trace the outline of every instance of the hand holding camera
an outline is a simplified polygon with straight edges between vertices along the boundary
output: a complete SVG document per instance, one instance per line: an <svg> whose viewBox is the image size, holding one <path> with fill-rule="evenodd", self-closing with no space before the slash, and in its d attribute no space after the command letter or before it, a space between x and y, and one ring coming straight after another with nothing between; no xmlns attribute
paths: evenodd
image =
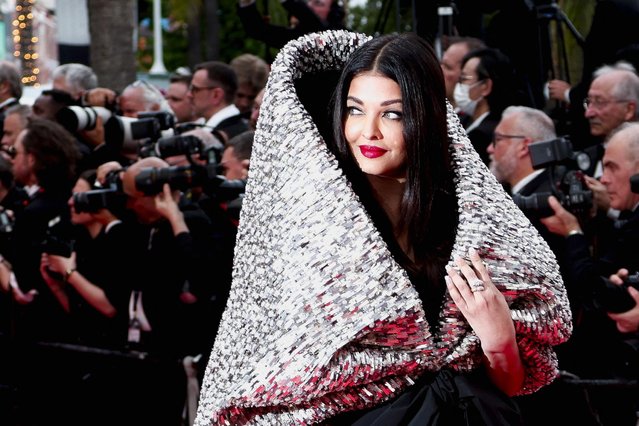
<svg viewBox="0 0 639 426"><path fill-rule="evenodd" d="M617 328L621 333L631 333L639 331L639 273L630 274L627 269L623 268L612 275L607 279L603 278L609 293L616 292L617 299L615 299L615 303L608 307L616 308L609 311L608 315L612 320L616 322Z"/></svg>
<svg viewBox="0 0 639 426"><path fill-rule="evenodd" d="M623 268L608 278L601 277L600 285L594 288L595 307L610 313L622 313L638 307L635 295L639 297L639 272L632 274L631 275L627 269Z"/></svg>
<svg viewBox="0 0 639 426"><path fill-rule="evenodd" d="M562 204L553 196L549 196L548 203L554 214L550 216L539 219L548 229L551 232L563 236L567 236L571 235L575 232L581 232L581 227L578 218L562 206Z"/></svg>

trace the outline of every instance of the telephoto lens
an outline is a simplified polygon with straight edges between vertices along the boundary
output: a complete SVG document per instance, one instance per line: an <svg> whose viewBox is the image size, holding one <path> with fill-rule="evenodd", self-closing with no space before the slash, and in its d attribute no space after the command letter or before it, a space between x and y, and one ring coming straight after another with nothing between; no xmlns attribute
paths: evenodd
<svg viewBox="0 0 639 426"><path fill-rule="evenodd" d="M99 115L102 119L105 123L113 114L111 111L103 107L92 107L70 106L61 109L56 115L56 121L66 129L71 132L94 129Z"/></svg>

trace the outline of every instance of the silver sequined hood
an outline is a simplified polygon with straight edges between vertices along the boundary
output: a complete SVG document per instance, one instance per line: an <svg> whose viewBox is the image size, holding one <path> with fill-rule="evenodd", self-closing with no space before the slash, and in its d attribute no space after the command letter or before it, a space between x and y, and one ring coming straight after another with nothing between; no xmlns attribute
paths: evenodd
<svg viewBox="0 0 639 426"><path fill-rule="evenodd" d="M376 405L401 391L423 372L447 367L461 371L477 368L482 363L479 341L446 293L436 334L431 334L420 300L405 271L398 265L323 140L314 121L298 97L294 83L303 75L341 69L348 56L370 37L345 31L331 31L302 37L285 45L274 61L261 107L236 245L232 288L202 385L196 425L225 424L312 424L344 411ZM476 247L489 267L492 279L509 302L526 371L525 394L551 382L557 376L557 362L552 346L567 340L572 329L568 300L553 253L478 157L449 104L448 130L456 177L456 189L459 205L459 223L452 255L466 257L469 248Z"/></svg>

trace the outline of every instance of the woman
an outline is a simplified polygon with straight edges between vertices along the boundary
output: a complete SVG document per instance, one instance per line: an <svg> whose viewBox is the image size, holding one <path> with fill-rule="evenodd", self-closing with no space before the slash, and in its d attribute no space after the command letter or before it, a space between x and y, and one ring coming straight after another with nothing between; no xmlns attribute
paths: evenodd
<svg viewBox="0 0 639 426"><path fill-rule="evenodd" d="M531 393L557 376L556 357L551 347L566 340L571 331L570 310L552 252L478 159L446 98L441 70L432 49L415 35L392 35L374 39L343 31L307 35L286 46L275 60L258 123L236 245L233 286L204 379L196 424L371 424L388 422L383 412L408 425L412 411L420 424L453 424L461 414L488 424L513 424L519 417L506 395ZM300 88L314 87L305 77L321 79L343 68L335 96L335 138L328 148L321 135L321 114L311 117L301 99L313 102L315 111L323 93L300 93ZM453 399L468 396L471 402L453 401L451 410L436 405L435 399Z"/></svg>
<svg viewBox="0 0 639 426"><path fill-rule="evenodd" d="M72 224L78 225L74 251L70 257L66 257L43 253L40 268L43 277L59 303L72 316L77 335L77 341L82 344L123 348L126 341L127 319L127 277L130 273L126 269L126 247L131 244L132 232L113 212L121 212L124 201L114 196L107 198L109 194L103 193L100 200L103 205L94 205L96 198L90 203L87 193L92 190L96 175L95 170L91 169L83 172L77 180L73 190L73 195L69 200ZM104 200L108 200L108 206L104 205ZM77 202L78 197L84 202Z"/></svg>

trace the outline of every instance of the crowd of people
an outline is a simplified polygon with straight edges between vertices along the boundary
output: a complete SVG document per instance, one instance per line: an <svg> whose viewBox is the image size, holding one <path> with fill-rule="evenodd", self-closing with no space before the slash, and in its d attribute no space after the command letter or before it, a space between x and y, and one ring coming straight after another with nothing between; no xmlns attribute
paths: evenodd
<svg viewBox="0 0 639 426"><path fill-rule="evenodd" d="M1 236L0 294L3 314L2 333L7 362L0 375L10 391L6 409L14 414L16 424L41 424L55 419L66 424L86 424L86 417L110 404L102 424L118 423L124 415L142 422L179 424L183 416L188 379L182 361L190 357L196 381L204 374L197 361L207 359L230 286L233 248L250 159L255 121L251 122L253 101L265 84L269 65L257 56L246 53L230 64L216 61L202 62L188 75L174 75L165 91L143 80L132 82L120 93L98 86L97 77L89 66L75 63L61 65L55 70L53 88L42 92L31 105L20 105L21 89L19 70L10 62L1 62L2 87L6 89L3 116L1 197L3 225ZM42 409L25 411L25 404L39 404ZM66 402L71 394L76 399L72 407ZM139 362L131 364L124 362L138 356ZM50 351L63 344L66 350Z"/></svg>
<svg viewBox="0 0 639 426"><path fill-rule="evenodd" d="M9 61L0 62L0 333L4 347L0 377L11 424L31 426L56 422L69 424L154 424L189 425L266 423L385 424L396 421L449 425L463 417L475 424L548 425L548 410L564 411L580 425L637 425L639 366L639 289L626 284L639 267L639 112L639 78L630 40L611 61L598 63L576 88L557 80L549 81L548 103L559 102L573 114L566 123L535 106L512 60L502 51L475 37L447 37L441 59L427 42L410 33L371 37L344 30L344 11L337 0L282 1L293 23L288 27L271 26L260 16L254 0L239 0L237 10L248 35L280 50L276 72L267 60L247 52L227 62L207 61L175 71L164 90L144 80L131 81L120 93L102 86L90 66L74 63L60 65L53 73L53 89L43 91L32 105L23 105L19 70ZM437 401L453 399L445 408Z"/></svg>

